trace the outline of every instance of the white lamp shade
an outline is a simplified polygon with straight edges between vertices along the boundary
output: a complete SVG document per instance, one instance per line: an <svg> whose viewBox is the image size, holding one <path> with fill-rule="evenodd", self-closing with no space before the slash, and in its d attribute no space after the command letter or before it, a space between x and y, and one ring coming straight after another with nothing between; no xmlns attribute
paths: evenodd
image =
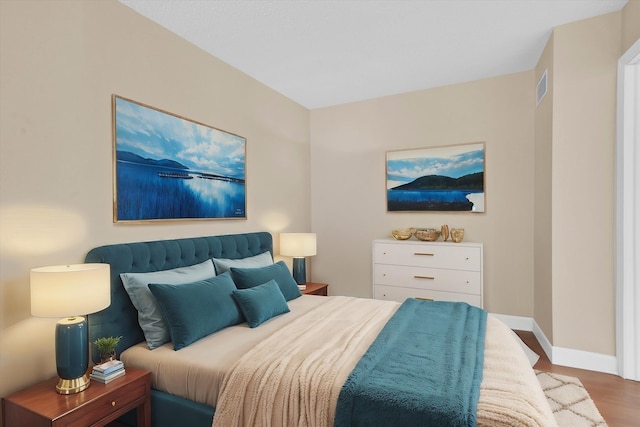
<svg viewBox="0 0 640 427"><path fill-rule="evenodd" d="M67 317L94 313L110 306L110 264L88 263L82 264L43 267L32 269L30 273L31 295L31 312L34 317Z"/></svg>
<svg viewBox="0 0 640 427"><path fill-rule="evenodd" d="M316 233L280 233L280 254L284 256L299 257L313 256L317 254L316 243Z"/></svg>

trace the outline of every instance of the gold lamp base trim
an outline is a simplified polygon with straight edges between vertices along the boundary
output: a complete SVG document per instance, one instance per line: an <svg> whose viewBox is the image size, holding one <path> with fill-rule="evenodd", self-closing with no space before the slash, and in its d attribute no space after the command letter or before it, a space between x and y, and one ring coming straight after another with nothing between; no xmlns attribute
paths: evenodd
<svg viewBox="0 0 640 427"><path fill-rule="evenodd" d="M86 374L81 377L73 379L64 379L60 378L56 388L57 393L65 395L74 394L81 392L87 389L90 385L90 380Z"/></svg>

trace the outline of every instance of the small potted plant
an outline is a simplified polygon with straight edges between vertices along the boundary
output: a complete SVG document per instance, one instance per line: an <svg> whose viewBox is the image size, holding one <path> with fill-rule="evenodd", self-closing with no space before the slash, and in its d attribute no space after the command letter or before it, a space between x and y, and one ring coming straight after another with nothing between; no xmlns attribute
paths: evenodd
<svg viewBox="0 0 640 427"><path fill-rule="evenodd" d="M96 345L100 355L101 363L114 359L116 355L116 347L122 337L121 335L117 337L105 337L99 338L92 343Z"/></svg>

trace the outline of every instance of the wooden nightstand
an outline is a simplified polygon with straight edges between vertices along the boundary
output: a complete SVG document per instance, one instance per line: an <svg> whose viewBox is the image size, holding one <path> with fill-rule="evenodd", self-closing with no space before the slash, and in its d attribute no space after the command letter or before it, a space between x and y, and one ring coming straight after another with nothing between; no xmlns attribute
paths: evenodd
<svg viewBox="0 0 640 427"><path fill-rule="evenodd" d="M50 379L15 393L2 399L4 427L79 426L104 426L132 409L137 408L137 426L151 427L150 395L151 373L147 371L126 367L126 374L106 385L92 380L90 387L82 392L70 395L59 395L54 388L59 378Z"/></svg>
<svg viewBox="0 0 640 427"><path fill-rule="evenodd" d="M306 288L306 289L302 291L301 290L302 294L309 295L314 295L327 296L328 294L328 284L322 283L313 283L307 282L306 284L305 282Z"/></svg>

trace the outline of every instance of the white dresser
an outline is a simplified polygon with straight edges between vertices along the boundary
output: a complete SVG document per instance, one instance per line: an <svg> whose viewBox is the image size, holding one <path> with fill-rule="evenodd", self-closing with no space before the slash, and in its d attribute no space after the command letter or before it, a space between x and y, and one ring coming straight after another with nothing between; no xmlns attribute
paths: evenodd
<svg viewBox="0 0 640 427"><path fill-rule="evenodd" d="M373 294L375 299L393 300L401 302L410 297L434 300L463 301L479 307L483 307L483 247L481 243L426 242L414 240L401 241L390 239L382 239L373 241Z"/></svg>

